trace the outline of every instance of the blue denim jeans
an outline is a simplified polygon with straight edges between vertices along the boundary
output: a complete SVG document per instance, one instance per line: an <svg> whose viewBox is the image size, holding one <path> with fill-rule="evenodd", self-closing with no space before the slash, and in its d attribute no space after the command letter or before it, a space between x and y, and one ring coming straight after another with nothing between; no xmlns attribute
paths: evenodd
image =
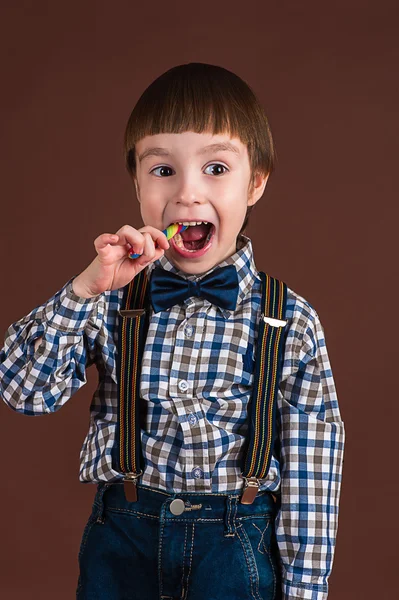
<svg viewBox="0 0 399 600"><path fill-rule="evenodd" d="M260 492L251 505L239 503L240 493L171 493L139 484L137 488L138 500L133 503L126 500L122 483L111 484L99 483L90 516L84 530L78 557L80 573L76 595L78 600L276 600L281 598L280 564L274 526L276 506L273 496L267 492ZM175 505L180 505L181 514L175 514ZM171 502L176 499L183 500L174 504L171 512Z"/></svg>

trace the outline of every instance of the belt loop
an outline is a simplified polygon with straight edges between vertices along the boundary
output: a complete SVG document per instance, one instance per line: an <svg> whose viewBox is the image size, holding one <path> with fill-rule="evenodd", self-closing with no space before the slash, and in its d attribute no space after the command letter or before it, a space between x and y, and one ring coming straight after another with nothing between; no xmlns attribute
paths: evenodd
<svg viewBox="0 0 399 600"><path fill-rule="evenodd" d="M237 510L238 495L229 495L226 499L226 506L224 520L225 527L224 528L224 537L234 537L236 532L235 521Z"/></svg>
<svg viewBox="0 0 399 600"><path fill-rule="evenodd" d="M105 492L109 486L108 486L102 482L97 485L97 491L94 500L93 509L95 505L97 510L95 514L96 518L96 522L101 523L99 524L104 524L105 519L104 512L104 501L103 497Z"/></svg>

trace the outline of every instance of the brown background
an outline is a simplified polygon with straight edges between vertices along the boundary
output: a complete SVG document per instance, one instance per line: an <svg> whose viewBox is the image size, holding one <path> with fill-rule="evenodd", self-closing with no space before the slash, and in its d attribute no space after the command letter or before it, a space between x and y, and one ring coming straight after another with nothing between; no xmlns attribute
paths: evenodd
<svg viewBox="0 0 399 600"><path fill-rule="evenodd" d="M159 75L174 65L195 61L221 65L237 73L252 86L266 110L276 144L278 165L253 213L248 235L252 237L257 267L283 280L317 309L323 325L347 437L337 544L329 600L388 600L397 594L398 482L397 455L397 315L397 217L395 185L398 171L398 2L251 2L235 3L143 2L27 2L9 0L0 4L2 81L1 106L1 295L0 332L53 295L70 277L82 271L95 256L93 242L100 233L113 232L126 223L138 228L143 225L134 191L123 165L122 136L130 112L141 93ZM88 383L56 414L36 418L19 415L0 402L1 502L1 555L0 594L8 600L70 600L74 597L78 573L77 554L96 487L78 482L79 451L88 428L89 406L96 383L96 369L88 370Z"/></svg>

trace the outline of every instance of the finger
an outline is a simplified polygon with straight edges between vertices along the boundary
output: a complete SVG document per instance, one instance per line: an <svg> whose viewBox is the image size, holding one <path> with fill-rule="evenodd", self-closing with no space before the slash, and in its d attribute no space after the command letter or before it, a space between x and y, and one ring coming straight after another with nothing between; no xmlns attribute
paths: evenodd
<svg viewBox="0 0 399 600"><path fill-rule="evenodd" d="M113 244L112 245L117 243L119 238L114 234L110 234L106 233L101 235L94 241L94 243L96 250L102 250L108 246L109 244Z"/></svg>
<svg viewBox="0 0 399 600"><path fill-rule="evenodd" d="M151 226L145 226L139 230L142 233L149 233L154 243L154 247L160 247L164 249L168 249L170 245L168 240L166 236L162 231Z"/></svg>
<svg viewBox="0 0 399 600"><path fill-rule="evenodd" d="M147 264L155 259L156 253L154 242L149 232L143 232L144 241L143 254L137 260L139 265Z"/></svg>
<svg viewBox="0 0 399 600"><path fill-rule="evenodd" d="M170 245L165 234L160 230L154 227L147 225L139 229L140 230L135 229L129 225L125 225L117 231L117 235L124 235L131 244L133 242L130 240L136 239L136 243L140 243L140 240L140 238L137 238L137 234L149 233L155 244L157 244L164 249L168 249ZM141 240L142 244L145 240Z"/></svg>
<svg viewBox="0 0 399 600"><path fill-rule="evenodd" d="M118 235L119 239L119 244L123 246L127 246L129 251L133 249L133 253L142 254L145 240L143 234L136 229L130 226L126 225L117 231L116 235Z"/></svg>

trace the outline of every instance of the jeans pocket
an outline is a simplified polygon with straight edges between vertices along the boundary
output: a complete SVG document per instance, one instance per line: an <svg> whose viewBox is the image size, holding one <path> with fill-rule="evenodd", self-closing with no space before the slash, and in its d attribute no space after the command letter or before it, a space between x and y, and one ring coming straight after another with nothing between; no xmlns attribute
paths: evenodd
<svg viewBox="0 0 399 600"><path fill-rule="evenodd" d="M77 586L76 593L76 598L79 599L82 591L82 587L81 570L82 559L87 542L88 537L91 530L97 519L96 513L93 506L92 512L87 522L83 531L78 555L79 573Z"/></svg>
<svg viewBox="0 0 399 600"><path fill-rule="evenodd" d="M83 531L78 557L79 561L80 560L83 554L87 541L90 531L97 519L97 517L96 513L93 508L92 513L91 513Z"/></svg>
<svg viewBox="0 0 399 600"><path fill-rule="evenodd" d="M259 600L275 600L281 596L278 595L278 562L276 559L276 547L274 543L274 518L269 514L243 518L238 526L238 531L243 550L247 557L247 561L251 582L253 597Z"/></svg>

